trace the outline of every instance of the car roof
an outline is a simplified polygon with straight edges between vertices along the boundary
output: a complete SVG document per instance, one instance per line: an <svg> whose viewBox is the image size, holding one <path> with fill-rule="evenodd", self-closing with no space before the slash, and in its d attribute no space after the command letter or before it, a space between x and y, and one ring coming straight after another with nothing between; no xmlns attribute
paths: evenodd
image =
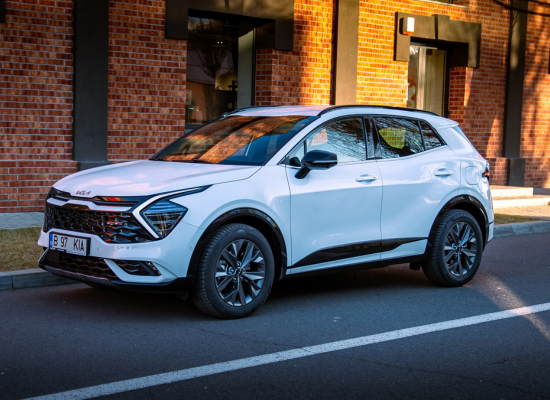
<svg viewBox="0 0 550 400"><path fill-rule="evenodd" d="M228 113L231 115L254 116L282 116L289 115L312 116L318 116L338 111L348 114L373 114L396 115L414 118L420 118L428 121L436 127L445 126L449 126L451 121L436 114L428 111L389 106L371 105L348 105L342 106L320 105L303 105L299 106L256 106L244 108Z"/></svg>
<svg viewBox="0 0 550 400"><path fill-rule="evenodd" d="M255 116L283 116L290 115L313 116L318 116L323 111L332 106L324 105L305 105L303 106L258 106L243 108L230 113L232 115Z"/></svg>

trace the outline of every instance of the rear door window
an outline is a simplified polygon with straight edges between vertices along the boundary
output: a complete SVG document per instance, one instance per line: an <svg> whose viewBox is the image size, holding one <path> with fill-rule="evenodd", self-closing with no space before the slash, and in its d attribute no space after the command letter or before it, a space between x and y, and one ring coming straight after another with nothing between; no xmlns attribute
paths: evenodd
<svg viewBox="0 0 550 400"><path fill-rule="evenodd" d="M428 150L436 148L442 146L443 144L441 140L430 126L424 121L420 121L422 132L424 137L425 149Z"/></svg>
<svg viewBox="0 0 550 400"><path fill-rule="evenodd" d="M382 158L399 158L419 153L424 150L422 135L418 124L416 120L409 120L404 118L388 117L374 117L373 119L377 129L379 142L380 154Z"/></svg>

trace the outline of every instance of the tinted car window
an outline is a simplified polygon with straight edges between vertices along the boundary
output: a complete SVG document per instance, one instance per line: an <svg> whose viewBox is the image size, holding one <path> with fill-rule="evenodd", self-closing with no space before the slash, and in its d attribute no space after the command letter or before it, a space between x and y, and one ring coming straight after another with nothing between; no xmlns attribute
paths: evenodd
<svg viewBox="0 0 550 400"><path fill-rule="evenodd" d="M426 122L422 121L420 123L423 135L424 135L424 141L426 150L428 150L439 147L443 145L441 141L430 126L426 123Z"/></svg>
<svg viewBox="0 0 550 400"><path fill-rule="evenodd" d="M305 146L303 142L302 142L298 148L292 153L288 159L289 161L289 165L294 166L299 166L301 165L301 161L305 153Z"/></svg>
<svg viewBox="0 0 550 400"><path fill-rule="evenodd" d="M382 158L397 158L419 153L423 151L423 143L421 133L417 121L391 117L375 117L374 120L378 131L381 154Z"/></svg>
<svg viewBox="0 0 550 400"><path fill-rule="evenodd" d="M338 156L338 163L342 163L360 161L366 161L366 149L363 126L361 118L351 118L331 122L321 127L306 140L306 151L318 150L322 150L334 153Z"/></svg>
<svg viewBox="0 0 550 400"><path fill-rule="evenodd" d="M268 117L246 116L230 116L205 125L179 139L154 156L151 160L178 162L191 162L217 164L244 165L261 165L274 154L292 137L304 126L316 118L312 117L300 116L276 116Z"/></svg>

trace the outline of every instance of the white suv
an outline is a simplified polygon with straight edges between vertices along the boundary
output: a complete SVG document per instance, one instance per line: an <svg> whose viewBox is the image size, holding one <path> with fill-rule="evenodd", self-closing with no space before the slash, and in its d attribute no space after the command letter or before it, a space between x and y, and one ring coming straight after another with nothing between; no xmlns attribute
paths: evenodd
<svg viewBox="0 0 550 400"><path fill-rule="evenodd" d="M460 286L471 280L479 267L483 249L493 236L493 214L489 186L488 164L466 138L457 123L428 112L377 106L297 106L293 107L251 107L228 114L187 134L148 160L121 163L83 171L64 178L54 185L45 204L45 224L38 243L46 249L38 264L47 271L97 286L153 292L165 292L185 296L190 293L197 306L206 313L223 318L236 318L249 315L264 303L275 281L295 275L379 267L409 262L412 269L422 269L430 280L443 286Z"/></svg>

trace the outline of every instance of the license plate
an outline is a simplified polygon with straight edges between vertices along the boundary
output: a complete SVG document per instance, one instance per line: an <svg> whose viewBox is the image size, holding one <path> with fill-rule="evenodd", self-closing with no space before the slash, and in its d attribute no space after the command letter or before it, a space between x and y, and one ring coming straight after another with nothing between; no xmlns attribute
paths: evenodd
<svg viewBox="0 0 550 400"><path fill-rule="evenodd" d="M85 238L63 235L55 233L50 233L49 242L49 248L53 250L63 251L64 252L77 255L86 256L88 255L89 245L89 238Z"/></svg>

